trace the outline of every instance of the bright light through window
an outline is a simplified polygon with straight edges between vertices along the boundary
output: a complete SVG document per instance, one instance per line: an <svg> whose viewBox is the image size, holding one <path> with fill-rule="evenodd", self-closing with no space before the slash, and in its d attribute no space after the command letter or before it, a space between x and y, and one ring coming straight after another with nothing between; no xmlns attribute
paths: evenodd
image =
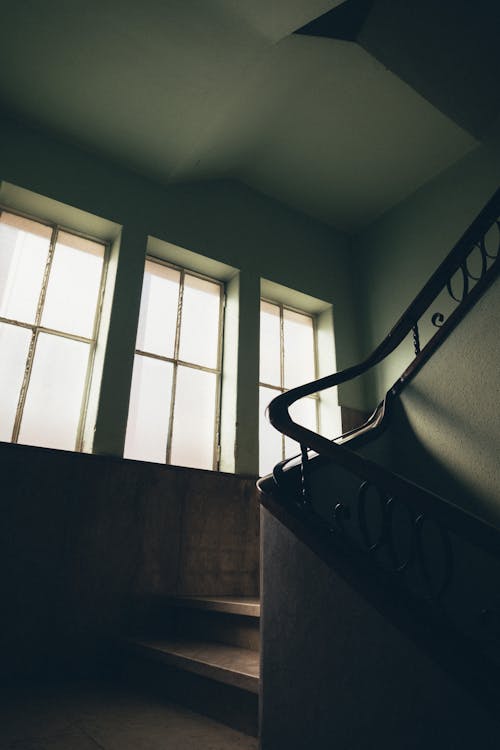
<svg viewBox="0 0 500 750"><path fill-rule="evenodd" d="M260 407L259 430L259 470L261 475L270 472L274 466L285 458L299 452L299 446L293 441L283 436L270 425L265 414L266 409L272 399L289 389L314 380L316 376L314 320L311 316L287 308L282 305L262 300L260 318ZM295 403L290 410L293 419L307 428L318 431L318 397L307 397Z"/></svg>
<svg viewBox="0 0 500 750"><path fill-rule="evenodd" d="M218 468L218 422L221 361L221 318L223 295L222 284L148 258L145 268L124 455L128 458L208 469Z"/></svg>
<svg viewBox="0 0 500 750"><path fill-rule="evenodd" d="M91 363L95 345L104 263L105 245L7 212L0 212L0 440L73 450L81 447L82 418Z"/></svg>

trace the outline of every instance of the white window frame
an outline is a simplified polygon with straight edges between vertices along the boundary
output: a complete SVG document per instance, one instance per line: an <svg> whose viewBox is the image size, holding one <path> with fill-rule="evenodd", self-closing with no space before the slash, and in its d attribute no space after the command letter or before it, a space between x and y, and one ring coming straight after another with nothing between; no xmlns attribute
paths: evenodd
<svg viewBox="0 0 500 750"><path fill-rule="evenodd" d="M91 383L104 295L110 249L109 243L101 239L56 223L47 221L32 215L20 212L6 206L0 205L0 217L5 213L35 222L51 229L51 235L43 279L39 295L35 320L32 324L0 316L0 322L26 329L32 332L23 381L21 386L11 438L12 443L18 443L19 434L32 371L37 342L40 333L56 336L84 343L89 344L89 355L74 450L76 452L81 452L83 448L85 422ZM91 339L81 336L42 326L41 322L50 274L59 232L95 242L103 246L103 265Z"/></svg>
<svg viewBox="0 0 500 750"><path fill-rule="evenodd" d="M313 334L314 370L314 380L318 379L318 357L317 334L317 321L315 315L284 303L262 296L259 302L264 302L279 308L280 322L280 385L278 386L261 381L259 376L259 388L264 387L275 391L277 395L284 393L291 389L284 386L284 364L285 360L284 341L284 310L296 313L308 318L312 321ZM316 427L316 431L320 432L321 428L320 397L318 393L304 397L315 400ZM285 435L281 434L281 448L282 460L286 459L285 450ZM265 419L264 415L260 414L260 419Z"/></svg>
<svg viewBox="0 0 500 750"><path fill-rule="evenodd" d="M226 296L224 282L217 279L174 264L147 253L145 260L180 272L177 312L175 331L174 349L172 357L166 356L144 351L136 348L134 354L173 364L171 399L167 435L165 464L171 465L171 452L178 367L182 366L214 374L216 378L216 392L214 437L212 470L218 471L220 462L221 389L222 371L224 315ZM217 366L212 368L179 359L180 333L183 306L184 280L186 275L195 277L209 282L218 285L221 291L218 324Z"/></svg>

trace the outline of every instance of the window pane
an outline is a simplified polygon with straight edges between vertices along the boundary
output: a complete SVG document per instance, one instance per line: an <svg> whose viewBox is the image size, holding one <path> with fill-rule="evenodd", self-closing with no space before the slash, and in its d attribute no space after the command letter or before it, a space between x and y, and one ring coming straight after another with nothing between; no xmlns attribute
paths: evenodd
<svg viewBox="0 0 500 750"><path fill-rule="evenodd" d="M267 407L272 399L279 395L280 391L263 387L259 388L259 412L260 416L259 421L259 471L261 475L270 473L275 465L283 459L282 450L282 436L269 422L265 413Z"/></svg>
<svg viewBox="0 0 500 750"><path fill-rule="evenodd" d="M215 418L217 375L190 368L178 366L171 453L171 464L208 469L213 469Z"/></svg>
<svg viewBox="0 0 500 750"><path fill-rule="evenodd" d="M315 399L306 397L292 404L290 408L290 414L293 421L317 433L317 400ZM287 458L300 453L300 445L295 441L285 436L285 454Z"/></svg>
<svg viewBox="0 0 500 750"><path fill-rule="evenodd" d="M281 386L280 363L280 307L261 300L260 323L260 381L272 385Z"/></svg>
<svg viewBox="0 0 500 750"><path fill-rule="evenodd" d="M163 463L166 461L166 449L171 399L173 364L145 356L135 355L124 455L127 458Z"/></svg>
<svg viewBox="0 0 500 750"><path fill-rule="evenodd" d="M141 304L136 349L168 357L173 357L174 349L179 292L180 272L157 263L146 261L141 300Z"/></svg>
<svg viewBox="0 0 500 750"><path fill-rule="evenodd" d="M62 449L74 450L75 446L85 384L89 352L89 344L41 333L38 337L18 442Z"/></svg>
<svg viewBox="0 0 500 750"><path fill-rule="evenodd" d="M19 396L23 380L31 337L31 331L14 326L0 323L0 440L9 442L12 438L12 430L14 425Z"/></svg>
<svg viewBox="0 0 500 750"><path fill-rule="evenodd" d="M50 245L51 229L41 224L3 212L0 217L0 316L28 323L34 323Z"/></svg>
<svg viewBox="0 0 500 750"><path fill-rule="evenodd" d="M218 284L185 274L184 284L179 358L184 361L216 369L218 363L217 358L218 352L219 330L220 297L221 289Z"/></svg>
<svg viewBox="0 0 500 750"><path fill-rule="evenodd" d="M98 243L83 239L61 231L58 237L51 268L42 318L42 325L52 329L59 330L88 338L92 338L103 264L104 246Z"/></svg>
<svg viewBox="0 0 500 750"><path fill-rule="evenodd" d="M284 384L287 389L309 382L315 379L314 334L312 317L284 309Z"/></svg>

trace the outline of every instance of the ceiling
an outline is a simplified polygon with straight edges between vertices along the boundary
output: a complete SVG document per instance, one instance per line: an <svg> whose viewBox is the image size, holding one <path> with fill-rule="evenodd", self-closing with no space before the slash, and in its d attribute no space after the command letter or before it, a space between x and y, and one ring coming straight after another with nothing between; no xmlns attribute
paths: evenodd
<svg viewBox="0 0 500 750"><path fill-rule="evenodd" d="M459 96L449 94L454 86L448 62L445 74L432 79L430 61L422 52L426 42L425 23L414 24L419 6L428 14L430 1L379 0L366 4L366 20L356 28L358 42L292 33L340 5L344 8L361 0L166 0L85 0L18 0L3 7L0 34L0 103L20 119L32 123L86 149L164 183L231 176L314 217L346 231L355 232L479 144L479 139L498 112L493 106L474 122L462 112L479 108L477 102L461 108ZM419 30L411 64L405 57L414 25ZM468 90L475 92L474 77L469 75ZM409 16L401 11L402 6L413 9ZM499 102L495 87L490 98ZM447 56L440 50L440 65ZM475 99L485 99L483 89Z"/></svg>

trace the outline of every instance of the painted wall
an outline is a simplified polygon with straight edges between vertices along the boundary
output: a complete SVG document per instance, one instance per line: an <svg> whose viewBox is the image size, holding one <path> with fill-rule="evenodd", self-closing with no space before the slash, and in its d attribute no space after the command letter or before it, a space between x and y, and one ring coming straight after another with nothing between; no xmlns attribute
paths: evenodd
<svg viewBox="0 0 500 750"><path fill-rule="evenodd" d="M363 350L367 354L382 340L433 272L500 184L500 139L480 147L376 221L353 240L354 255L357 259L360 282L363 288L361 316L362 320ZM374 405L381 399L386 391L403 371L412 352L411 342L407 341L385 362L380 365L367 388L368 400Z"/></svg>
<svg viewBox="0 0 500 750"><path fill-rule="evenodd" d="M500 528L500 494L499 471L500 422L499 415L500 393L500 278L485 293L402 393L391 412L388 430L376 442L365 447L363 453L494 525Z"/></svg>
<svg viewBox="0 0 500 750"><path fill-rule="evenodd" d="M335 324L337 366L341 368L359 360L357 322L354 313L354 287L349 260L350 252L348 237L233 181L227 180L165 186L151 182L115 166L104 159L91 155L18 124L4 117L0 124L0 179L114 222L121 227L109 316L109 331L103 357L103 370L95 421L94 452L121 456L125 430L144 256L149 235L178 245L234 267L239 271L240 300L238 334L241 342L237 374L236 437L232 470L256 473L258 457L257 432L258 332L258 280L262 277L332 304ZM364 408L362 388L356 385L343 388L341 402L348 406Z"/></svg>
<svg viewBox="0 0 500 750"><path fill-rule="evenodd" d="M496 525L500 524L500 496L498 490L498 471L500 368L499 326L500 284L496 281L407 388L395 410L387 433L374 445L366 447L366 452L389 467ZM369 351L381 340L500 184L500 145L498 141L483 146L383 217L355 240L365 268L364 348ZM370 385L373 403L378 402L414 356L410 336L389 359L379 365ZM432 314L447 302L440 298L422 324L424 331ZM491 251L498 240L493 229Z"/></svg>

